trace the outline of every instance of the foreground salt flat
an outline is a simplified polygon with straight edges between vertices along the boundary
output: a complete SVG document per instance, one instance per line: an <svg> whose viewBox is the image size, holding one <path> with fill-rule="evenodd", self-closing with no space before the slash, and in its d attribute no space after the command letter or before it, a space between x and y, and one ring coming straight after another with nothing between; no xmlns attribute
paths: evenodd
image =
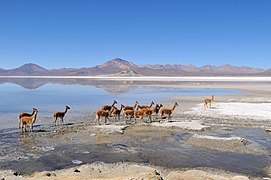
<svg viewBox="0 0 271 180"><path fill-rule="evenodd" d="M116 177L119 179L136 179L174 179L178 178L189 179L231 179L248 179L248 177L235 174L230 172L226 172L214 169L203 168L203 169L194 169L187 170L162 168L150 165L133 163L115 163L109 164L98 162L97 163L87 164L66 169L54 171L38 172L28 176L14 176L14 171L0 171L0 176L4 177L7 179L105 179L116 179ZM188 139L188 143L200 147L209 148L210 143L213 146L215 150L231 152L237 153L258 154L260 155L265 154L265 151L261 151L250 145L244 145L242 142L242 138L234 136L230 138L223 138L215 136L207 136L197 135L198 126L204 126L201 121L195 120L179 122L168 122L158 123L164 126L158 128L172 128L185 129L189 126L192 126L193 130L191 138ZM82 124L81 125L83 129L81 132L77 127L73 127L76 132L68 132L66 135L59 131L62 140L64 135L66 139L73 140L73 143L80 143L77 137L89 137L85 138L89 145L88 139L96 139L95 135L107 135L121 134L123 137L123 131L129 131L129 129L134 127L134 125L127 126L125 125L106 125L102 124L101 126L94 125L86 126ZM146 128L145 124L138 125L134 128ZM129 150L129 154L134 152ZM85 136L81 136L82 132ZM221 140L226 142L221 143ZM67 130L70 127L66 127ZM161 172L166 170L166 172Z"/></svg>

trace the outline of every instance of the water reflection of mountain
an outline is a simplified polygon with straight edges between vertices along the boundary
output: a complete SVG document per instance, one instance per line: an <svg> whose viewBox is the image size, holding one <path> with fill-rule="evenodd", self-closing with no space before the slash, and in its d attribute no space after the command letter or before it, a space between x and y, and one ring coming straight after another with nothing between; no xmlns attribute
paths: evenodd
<svg viewBox="0 0 271 180"><path fill-rule="evenodd" d="M90 86L94 86L98 88L100 88L106 91L111 94L120 94L129 92L137 88L142 87L158 87L165 86L172 87L175 85L183 85L194 84L195 82L185 82L165 81L129 81L125 80L121 81L111 80L106 80L75 78L66 79L56 78L57 79L49 78L50 79L42 78L0 78L0 84L9 83L11 83L19 85L26 89L36 89L48 83L66 85L73 85ZM216 84L222 82L211 82ZM201 83L202 82L196 82L197 83ZM202 83L206 83L207 82L203 82Z"/></svg>
<svg viewBox="0 0 271 180"><path fill-rule="evenodd" d="M21 86L26 89L36 89L46 84L47 82L48 84L48 81L44 79L40 79L26 78L0 78L0 84L9 83L16 84Z"/></svg>
<svg viewBox="0 0 271 180"><path fill-rule="evenodd" d="M98 88L100 88L106 91L111 94L120 94L129 92L139 87L146 86L156 86L154 85L161 86L162 84L167 85L174 84L177 82L163 82L161 85L161 82L145 81L124 81L104 80L82 79L59 79L31 78L0 78L0 84L9 83L17 84L17 85L21 86L26 89L36 89L48 83L56 84L69 85L94 86Z"/></svg>
<svg viewBox="0 0 271 180"><path fill-rule="evenodd" d="M96 87L104 90L111 94L123 94L131 91L137 88L139 87L137 86L129 86L119 85L121 86L117 85L119 86L109 85L101 85L103 86L99 85L101 86L96 86Z"/></svg>

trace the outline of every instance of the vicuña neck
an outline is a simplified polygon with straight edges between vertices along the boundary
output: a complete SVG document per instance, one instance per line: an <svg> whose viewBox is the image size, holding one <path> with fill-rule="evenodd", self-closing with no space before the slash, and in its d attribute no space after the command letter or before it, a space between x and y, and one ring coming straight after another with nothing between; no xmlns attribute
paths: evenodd
<svg viewBox="0 0 271 180"><path fill-rule="evenodd" d="M33 125L35 123L37 116L37 111L34 111L33 114Z"/></svg>
<svg viewBox="0 0 271 180"><path fill-rule="evenodd" d="M67 106L64 113L66 114L68 109Z"/></svg>
<svg viewBox="0 0 271 180"><path fill-rule="evenodd" d="M135 109L137 105L137 103L135 103L133 109Z"/></svg>
<svg viewBox="0 0 271 180"><path fill-rule="evenodd" d="M31 116L33 116L35 112L35 110L33 110Z"/></svg>
<svg viewBox="0 0 271 180"><path fill-rule="evenodd" d="M113 106L114 106L116 102L114 101L112 105Z"/></svg>

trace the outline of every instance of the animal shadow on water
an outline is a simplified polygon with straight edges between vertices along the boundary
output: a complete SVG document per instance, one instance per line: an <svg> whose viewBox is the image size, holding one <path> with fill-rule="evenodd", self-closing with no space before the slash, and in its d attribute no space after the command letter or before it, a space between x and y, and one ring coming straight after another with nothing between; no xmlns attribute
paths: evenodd
<svg viewBox="0 0 271 180"><path fill-rule="evenodd" d="M64 125L69 126L76 124L71 122L69 123L64 124Z"/></svg>
<svg viewBox="0 0 271 180"><path fill-rule="evenodd" d="M58 125L52 125L49 127L56 128L61 128L59 129L66 127L75 125L77 123L71 122L67 123L64 123L60 125L56 126Z"/></svg>
<svg viewBox="0 0 271 180"><path fill-rule="evenodd" d="M49 131L50 130L41 128L43 126L39 125L34 125L33 128L35 127L36 128L32 130L34 131L29 131L21 132L21 134L28 133L32 133L30 132L36 133L49 132ZM39 126L40 128L38 128Z"/></svg>
<svg viewBox="0 0 271 180"><path fill-rule="evenodd" d="M161 121L159 121L160 123L165 122L170 123L175 122L172 118L171 116L168 120L168 118L169 117L163 116Z"/></svg>
<svg viewBox="0 0 271 180"><path fill-rule="evenodd" d="M209 107L209 109L221 109L221 108L213 106Z"/></svg>
<svg viewBox="0 0 271 180"><path fill-rule="evenodd" d="M18 136L19 144L20 146L24 148L27 148L32 149L33 146L37 145L37 140L35 139L35 135L33 134L28 134L22 133Z"/></svg>

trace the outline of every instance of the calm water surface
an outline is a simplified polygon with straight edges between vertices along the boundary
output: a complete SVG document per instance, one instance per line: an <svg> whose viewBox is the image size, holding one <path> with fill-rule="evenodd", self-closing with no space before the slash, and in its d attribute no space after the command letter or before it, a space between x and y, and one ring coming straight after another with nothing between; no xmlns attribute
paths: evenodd
<svg viewBox="0 0 271 180"><path fill-rule="evenodd" d="M50 124L52 119L53 112L58 111L64 111L65 104L71 107L71 109L65 118L65 122L71 122L93 120L94 116L93 114L95 110L100 109L101 106L105 104L112 104L113 100L117 100L117 107L120 107L120 104L129 105L133 105L136 100L141 104L148 104L152 101L159 103L170 101L170 97L183 96L209 96L212 94L218 95L236 93L240 93L240 91L219 89L188 89L173 88L174 83L169 84L153 82L154 86L150 86L151 82L146 85L134 84L131 82L121 82L121 84L116 84L109 82L101 82L99 81L86 85L82 82L76 83L77 82L67 83L69 85L60 84L53 82L49 82L39 83L40 79L36 81L32 80L20 80L19 83L15 83L7 82L0 85L0 115L0 129L18 127L18 122L17 117L20 112L31 112L33 107L39 108L38 118L37 118L36 124Z"/></svg>

